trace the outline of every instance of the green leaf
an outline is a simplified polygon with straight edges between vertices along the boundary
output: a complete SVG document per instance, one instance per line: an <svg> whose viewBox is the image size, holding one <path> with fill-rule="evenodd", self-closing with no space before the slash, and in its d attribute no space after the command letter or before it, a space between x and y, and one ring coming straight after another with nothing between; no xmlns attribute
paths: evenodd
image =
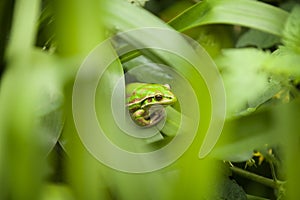
<svg viewBox="0 0 300 200"><path fill-rule="evenodd" d="M207 26L202 26L196 29L195 31L197 34L196 39L210 55L213 59L214 58L219 55L222 49L227 48L232 48L234 45L233 36L233 32L231 28L231 27L224 25L205 25Z"/></svg>
<svg viewBox="0 0 300 200"><path fill-rule="evenodd" d="M253 46L262 49L271 47L280 43L280 38L277 36L257 30L253 29L251 29L245 33L240 37L239 38L237 42L236 47L242 47Z"/></svg>
<svg viewBox="0 0 300 200"><path fill-rule="evenodd" d="M254 150L262 149L266 143L271 146L274 145L278 145L282 139L276 133L276 127L274 127L274 123L277 123L273 116L274 112L273 108L270 108L259 111L255 112L249 115L228 120L225 125L221 137L217 146L213 151L211 156L215 157L222 160L226 160L234 162L240 162L245 161L251 158Z"/></svg>
<svg viewBox="0 0 300 200"><path fill-rule="evenodd" d="M182 31L198 26L209 24L231 24L244 26L256 29L270 33L276 35L281 36L283 27L286 20L289 14L285 11L276 7L257 1L243 0L225 0L221 1L217 0L207 0L198 3L191 7L175 18L168 23L177 30Z"/></svg>
<svg viewBox="0 0 300 200"><path fill-rule="evenodd" d="M289 197L286 199L296 199L300 196L300 192L299 187L297 187L298 182L299 178L298 174L300 166L300 162L298 158L300 149L299 143L300 139L299 131L300 105L299 99L291 103L281 106L277 111L278 126L277 127L279 132L282 139L283 148L285 149L286 162L285 162L287 170L287 181L288 179L286 196Z"/></svg>
<svg viewBox="0 0 300 200"><path fill-rule="evenodd" d="M294 7L288 19L287 20L283 33L283 42L285 46L298 54L300 54L300 20L299 22L300 16L300 7L299 5L295 7Z"/></svg>
<svg viewBox="0 0 300 200"><path fill-rule="evenodd" d="M224 179L220 180L219 191L219 196L212 199L219 200L227 199L230 200L247 200L246 194L242 187L237 184L237 182L228 178L222 178Z"/></svg>
<svg viewBox="0 0 300 200"><path fill-rule="evenodd" d="M222 74L223 79L225 86L227 97L227 107L229 116L238 114L240 112L248 108L250 103L252 107L256 107L263 102L257 98L262 98L266 100L264 95L268 89L272 89L274 83L270 83L268 80L268 73L264 72L264 64L266 60L270 58L270 54L265 52L254 49L249 48L247 49L230 49L224 50L222 55L215 60ZM257 102L258 104L254 106L252 102ZM272 95L271 93L270 95L269 99Z"/></svg>
<svg viewBox="0 0 300 200"><path fill-rule="evenodd" d="M30 57L30 53L34 44L36 35L37 28L36 23L38 15L40 3L42 3L38 0L26 1L21 1L21 0L16 3L14 10L13 22L10 37L10 41L6 50L6 55L8 60L10 59L15 62L17 61L22 63L23 62ZM14 56L19 56L17 60ZM19 65L19 67L25 66L27 65Z"/></svg>
<svg viewBox="0 0 300 200"><path fill-rule="evenodd" d="M286 78L290 77L294 78L298 80L300 79L300 70L299 66L300 60L300 56L299 54L284 46L281 46L269 59L268 58L267 65L265 65L265 69L271 74L278 76L286 77Z"/></svg>
<svg viewBox="0 0 300 200"><path fill-rule="evenodd" d="M68 185L58 184L49 184L45 185L42 191L41 200L73 200L75 199L70 187L66 186Z"/></svg>
<svg viewBox="0 0 300 200"><path fill-rule="evenodd" d="M213 178L208 182L204 183L208 186L205 196L201 198L197 198L197 199L216 200L247 200L245 192L242 187L237 184L235 180L231 180L230 175L231 177L232 173L228 167L228 166L223 163L219 162L216 166L213 166L214 172L220 174L220 176L218 177Z"/></svg>
<svg viewBox="0 0 300 200"><path fill-rule="evenodd" d="M167 25L161 20L153 15L142 8L132 5L129 3L125 1L121 0L112 0L106 2L105 17L104 23L115 32L128 30L141 27L152 27L171 28Z"/></svg>

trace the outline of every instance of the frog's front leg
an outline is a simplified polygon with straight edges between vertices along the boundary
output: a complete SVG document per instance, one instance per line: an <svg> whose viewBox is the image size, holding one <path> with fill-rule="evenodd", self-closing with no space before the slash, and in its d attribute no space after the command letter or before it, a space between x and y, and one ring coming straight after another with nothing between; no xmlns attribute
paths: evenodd
<svg viewBox="0 0 300 200"><path fill-rule="evenodd" d="M150 123L150 118L145 116L147 116L147 115L146 111L142 109L139 109L135 111L132 115L132 119L138 124L142 126L148 126Z"/></svg>

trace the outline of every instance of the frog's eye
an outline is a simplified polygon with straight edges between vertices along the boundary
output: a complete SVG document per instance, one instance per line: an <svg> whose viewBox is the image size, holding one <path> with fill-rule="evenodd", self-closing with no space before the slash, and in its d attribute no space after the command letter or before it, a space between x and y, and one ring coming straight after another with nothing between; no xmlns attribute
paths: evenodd
<svg viewBox="0 0 300 200"><path fill-rule="evenodd" d="M163 98L161 94L157 94L156 96L155 94L155 100L157 101L161 101Z"/></svg>

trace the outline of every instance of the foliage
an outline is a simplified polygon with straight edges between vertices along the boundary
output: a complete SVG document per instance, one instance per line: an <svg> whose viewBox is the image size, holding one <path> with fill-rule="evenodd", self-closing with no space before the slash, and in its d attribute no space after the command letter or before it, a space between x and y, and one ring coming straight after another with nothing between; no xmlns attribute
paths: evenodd
<svg viewBox="0 0 300 200"><path fill-rule="evenodd" d="M300 163L298 156L300 145L299 134L300 34L300 7L295 1L208 0L200 1L151 1L146 1L102 0L75 1L19 0L13 1L5 0L0 3L1 18L0 63L1 67L0 114L0 199L139 199L298 199L300 195L297 185ZM119 32L148 27L162 28L182 32L197 41L211 57L222 77L226 93L226 120L220 140L207 157L200 159L198 153L211 119L212 101L204 80L188 62L166 52L152 49L137 50L118 56L120 49L132 47L132 40L144 45L151 40L164 44L165 40L159 35L144 35L126 40L117 37L103 54L107 57L114 55L118 58L107 69L99 82L95 96L98 121L109 133L108 137L121 147L131 151L137 150L142 152L160 149L171 142L180 126L180 120L185 117L181 112L186 105L176 105L167 109L168 117L164 128L155 137L145 140L132 139L121 131L114 121L110 106L115 84L126 81L155 82L166 82L174 84L178 96L187 96L185 82L177 82L159 63L179 72L192 87L198 102L188 101L192 113L194 104L201 108L200 122L196 114L189 120L199 125L196 137L185 153L172 164L160 170L139 174L122 172L104 165L96 159L82 142L74 121L75 115L72 109L73 86L78 72L85 58L99 43ZM175 49L188 50L193 45L182 38L177 38ZM202 59L202 65L209 67L209 60ZM192 128L188 126L183 129L189 133ZM141 64L147 68L138 69ZM113 152L105 152L109 157Z"/></svg>

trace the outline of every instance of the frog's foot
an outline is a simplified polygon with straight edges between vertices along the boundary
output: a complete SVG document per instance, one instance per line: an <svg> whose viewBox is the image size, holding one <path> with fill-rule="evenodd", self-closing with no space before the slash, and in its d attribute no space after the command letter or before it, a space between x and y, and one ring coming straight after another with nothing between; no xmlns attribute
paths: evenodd
<svg viewBox="0 0 300 200"><path fill-rule="evenodd" d="M143 117L138 117L140 118L136 118L134 119L135 123L139 125L140 126L147 127L152 126L150 124L150 120L148 120Z"/></svg>
<svg viewBox="0 0 300 200"><path fill-rule="evenodd" d="M145 119L145 115L149 115L142 109L136 111L131 115L133 116L131 116L133 120L137 125L142 126L148 126L150 123L150 119L147 119L147 116Z"/></svg>
<svg viewBox="0 0 300 200"><path fill-rule="evenodd" d="M162 109L158 110L156 110L152 112L150 110L149 118L150 122L149 126L151 126L155 125L161 121L165 116L164 110Z"/></svg>
<svg viewBox="0 0 300 200"><path fill-rule="evenodd" d="M133 121L140 126L146 127L150 127L155 125L161 121L165 116L164 109L151 109L147 112L141 109L141 110L136 111L132 116Z"/></svg>

